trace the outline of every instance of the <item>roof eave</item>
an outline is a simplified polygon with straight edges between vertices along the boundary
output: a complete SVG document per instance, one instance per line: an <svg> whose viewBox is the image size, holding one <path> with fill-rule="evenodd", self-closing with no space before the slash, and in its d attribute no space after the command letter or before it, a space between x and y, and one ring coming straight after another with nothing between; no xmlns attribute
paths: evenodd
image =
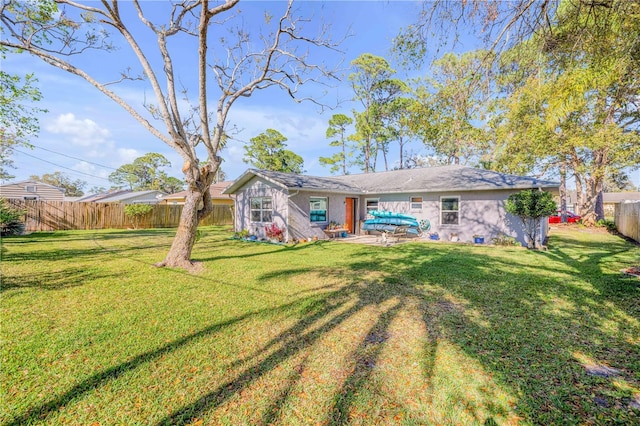
<svg viewBox="0 0 640 426"><path fill-rule="evenodd" d="M254 177L259 177L283 189L287 189L287 187L281 183L274 180L262 174L256 169L248 169L237 179L220 193L225 194L229 195L234 194Z"/></svg>
<svg viewBox="0 0 640 426"><path fill-rule="evenodd" d="M438 188L434 189L428 188L417 188L398 190L372 191L365 191L361 192L362 195L377 194L400 194L422 192L432 193L447 192L463 192L486 191L517 190L536 189L558 188L559 184L551 183L553 184L535 185L517 185L505 187L470 188L470 189L460 187Z"/></svg>

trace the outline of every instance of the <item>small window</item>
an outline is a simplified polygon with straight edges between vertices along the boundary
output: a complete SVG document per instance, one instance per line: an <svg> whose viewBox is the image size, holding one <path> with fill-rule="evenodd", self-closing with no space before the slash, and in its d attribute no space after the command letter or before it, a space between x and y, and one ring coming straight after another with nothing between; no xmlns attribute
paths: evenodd
<svg viewBox="0 0 640 426"><path fill-rule="evenodd" d="M411 210L422 210L423 197L411 197L410 202L411 206Z"/></svg>
<svg viewBox="0 0 640 426"><path fill-rule="evenodd" d="M371 211L375 211L378 210L379 204L379 199L367 199L365 200L366 210L366 214L369 215Z"/></svg>
<svg viewBox="0 0 640 426"><path fill-rule="evenodd" d="M327 207L328 205L327 198L323 197L310 197L310 222L327 222Z"/></svg>
<svg viewBox="0 0 640 426"><path fill-rule="evenodd" d="M272 201L271 197L254 197L250 199L251 209L251 222L272 222Z"/></svg>
<svg viewBox="0 0 640 426"><path fill-rule="evenodd" d="M441 197L441 225L459 225L459 197Z"/></svg>
<svg viewBox="0 0 640 426"><path fill-rule="evenodd" d="M24 195L23 200L28 201L37 201L38 199L38 197L36 196L25 196Z"/></svg>
<svg viewBox="0 0 640 426"><path fill-rule="evenodd" d="M33 193L37 192L37 186L33 185L27 185L29 186L25 186L25 191L28 192Z"/></svg>

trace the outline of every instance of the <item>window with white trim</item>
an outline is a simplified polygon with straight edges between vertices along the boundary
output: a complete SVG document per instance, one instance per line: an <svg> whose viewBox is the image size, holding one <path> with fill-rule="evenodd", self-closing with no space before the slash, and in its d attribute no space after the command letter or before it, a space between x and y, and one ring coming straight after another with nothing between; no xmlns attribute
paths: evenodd
<svg viewBox="0 0 640 426"><path fill-rule="evenodd" d="M25 186L25 191L28 192L33 193L37 192L37 186L33 185L29 185Z"/></svg>
<svg viewBox="0 0 640 426"><path fill-rule="evenodd" d="M366 215L369 215L371 211L375 211L378 210L379 206L379 199L375 198L377 199L366 199L365 202L366 211Z"/></svg>
<svg viewBox="0 0 640 426"><path fill-rule="evenodd" d="M440 200L440 221L442 225L459 225L460 223L459 211L460 201L460 196L449 196L447 197L441 197Z"/></svg>
<svg viewBox="0 0 640 426"><path fill-rule="evenodd" d="M272 222L272 218L273 214L272 209L272 197L253 197L250 199L251 211L250 213L251 217L251 222Z"/></svg>
<svg viewBox="0 0 640 426"><path fill-rule="evenodd" d="M410 200L410 206L411 210L422 210L423 197L411 197Z"/></svg>
<svg viewBox="0 0 640 426"><path fill-rule="evenodd" d="M310 197L310 222L327 222L328 201L326 197Z"/></svg>

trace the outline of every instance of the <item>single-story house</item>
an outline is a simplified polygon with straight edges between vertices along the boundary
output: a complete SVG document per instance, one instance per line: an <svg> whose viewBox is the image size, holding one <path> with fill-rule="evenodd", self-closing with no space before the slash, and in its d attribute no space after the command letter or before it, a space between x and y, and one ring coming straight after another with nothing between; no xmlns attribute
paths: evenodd
<svg viewBox="0 0 640 426"><path fill-rule="evenodd" d="M210 192L213 205L225 205L234 206L234 198L232 195L223 193L224 189L231 185L233 181L225 181L221 182L215 183L210 186ZM186 197L187 191L181 191L173 194L165 195L160 202L163 204L180 205L184 205Z"/></svg>
<svg viewBox="0 0 640 426"><path fill-rule="evenodd" d="M613 217L615 213L615 206L620 203L624 201L640 201L640 192L627 191L629 192L613 192L603 193L603 205L605 217Z"/></svg>
<svg viewBox="0 0 640 426"><path fill-rule="evenodd" d="M128 190L121 190L119 191L102 193L100 194L90 194L75 201L80 202L116 203L128 204L158 204L162 198L166 194L161 191L157 190L134 191Z"/></svg>
<svg viewBox="0 0 640 426"><path fill-rule="evenodd" d="M482 236L489 242L491 238L507 234L526 245L522 221L506 212L505 202L509 195L524 189L539 189L557 192L560 183L457 165L439 167L397 170L393 171L330 177L317 177L261 170L249 169L223 192L236 195L235 230L239 231L245 229L256 236L264 237L266 227L274 223L285 230L287 240L316 237L327 238L324 230L330 222L343 223L351 234L360 234L362 223L373 209L414 215L418 220L429 220L432 232L437 232L441 239L449 239L453 233L460 241L472 241L475 235ZM542 221L541 230L544 239L547 231L547 221Z"/></svg>
<svg viewBox="0 0 640 426"><path fill-rule="evenodd" d="M26 180L24 181L9 183L0 185L0 197L8 199L32 200L45 201L64 201L65 189L33 180Z"/></svg>

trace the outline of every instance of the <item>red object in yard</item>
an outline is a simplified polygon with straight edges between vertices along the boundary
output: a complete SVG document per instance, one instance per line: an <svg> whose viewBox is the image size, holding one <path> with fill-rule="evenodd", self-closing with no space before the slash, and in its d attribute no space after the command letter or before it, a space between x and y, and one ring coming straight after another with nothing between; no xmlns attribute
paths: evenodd
<svg viewBox="0 0 640 426"><path fill-rule="evenodd" d="M572 212L566 211L567 217L567 223L576 223L580 221L581 220L581 216L577 215ZM561 223L561 213L559 210L558 213L555 215L549 217L549 223Z"/></svg>

